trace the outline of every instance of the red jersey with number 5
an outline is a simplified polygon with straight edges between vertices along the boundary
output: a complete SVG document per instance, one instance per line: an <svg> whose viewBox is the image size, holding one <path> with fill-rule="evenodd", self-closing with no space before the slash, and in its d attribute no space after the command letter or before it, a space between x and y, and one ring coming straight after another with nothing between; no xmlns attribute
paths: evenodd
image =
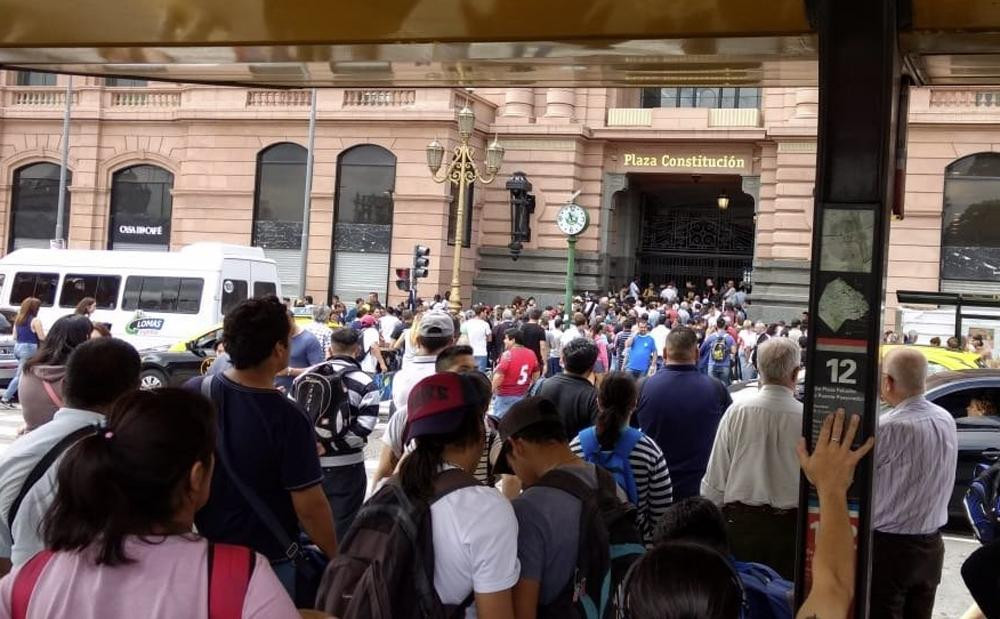
<svg viewBox="0 0 1000 619"><path fill-rule="evenodd" d="M497 395L504 396L524 396L529 390L532 383L532 377L539 369L537 358L532 350L524 347L515 347L503 354L497 368L503 375L503 381L497 390Z"/></svg>

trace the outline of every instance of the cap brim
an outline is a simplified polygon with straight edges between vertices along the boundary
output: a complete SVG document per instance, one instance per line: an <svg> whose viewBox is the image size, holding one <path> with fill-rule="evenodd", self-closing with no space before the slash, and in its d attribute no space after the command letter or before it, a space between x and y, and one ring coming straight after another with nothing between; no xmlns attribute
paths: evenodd
<svg viewBox="0 0 1000 619"><path fill-rule="evenodd" d="M451 411L420 419L413 422L407 421L404 431L404 448L412 439L427 435L435 435L450 434L459 428L467 411L462 409L456 409Z"/></svg>
<svg viewBox="0 0 1000 619"><path fill-rule="evenodd" d="M489 455L493 475L515 475L507 461L507 455L509 451L508 441L498 441L494 442Z"/></svg>

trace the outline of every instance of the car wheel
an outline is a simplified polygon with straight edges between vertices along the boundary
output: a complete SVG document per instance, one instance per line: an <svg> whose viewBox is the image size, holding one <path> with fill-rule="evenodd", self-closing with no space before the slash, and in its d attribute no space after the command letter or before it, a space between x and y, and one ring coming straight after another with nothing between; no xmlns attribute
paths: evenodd
<svg viewBox="0 0 1000 619"><path fill-rule="evenodd" d="M159 370L155 369L144 369L140 375L140 388L146 390L159 389L167 386L167 380L165 374Z"/></svg>

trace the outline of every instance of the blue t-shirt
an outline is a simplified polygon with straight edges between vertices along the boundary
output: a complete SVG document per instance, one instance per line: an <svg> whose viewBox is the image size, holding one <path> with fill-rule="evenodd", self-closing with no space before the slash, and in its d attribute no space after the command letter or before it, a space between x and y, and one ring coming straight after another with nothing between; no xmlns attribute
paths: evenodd
<svg viewBox="0 0 1000 619"><path fill-rule="evenodd" d="M719 380L698 372L694 365L667 365L643 383L633 421L658 445L664 454L673 484L674 501L700 494L700 483L705 473L720 421L724 412L732 402L728 391Z"/></svg>
<svg viewBox="0 0 1000 619"><path fill-rule="evenodd" d="M241 479L276 516L290 539L297 540L299 533L298 519L292 503L290 491L302 490L320 483L322 479L313 426L295 403L275 390L264 390L243 386L222 375L213 377L212 398L217 407L218 449L225 449L230 463ZM231 479L222 463L217 460L214 470L209 501L194 517L199 533L211 541L247 546L273 560L284 558L284 549L246 501ZM200 394L202 377L196 377L185 384L186 389Z"/></svg>
<svg viewBox="0 0 1000 619"><path fill-rule="evenodd" d="M307 368L325 361L325 355L319 340L310 332L304 330L292 337L289 364L290 368ZM295 377L278 376L275 380L275 386L284 387L289 394Z"/></svg>
<svg viewBox="0 0 1000 619"><path fill-rule="evenodd" d="M629 352L628 361L628 369L633 371L648 372L652 357L656 349L655 339L649 335L640 335L638 334L634 336Z"/></svg>
<svg viewBox="0 0 1000 619"><path fill-rule="evenodd" d="M699 362L699 369L710 369L717 365L723 365L728 366L730 362L732 348L735 344L735 340L729 335L725 333L714 333L706 338L700 349ZM712 352L716 342L720 337L725 337L725 358L721 361L715 361L712 357Z"/></svg>

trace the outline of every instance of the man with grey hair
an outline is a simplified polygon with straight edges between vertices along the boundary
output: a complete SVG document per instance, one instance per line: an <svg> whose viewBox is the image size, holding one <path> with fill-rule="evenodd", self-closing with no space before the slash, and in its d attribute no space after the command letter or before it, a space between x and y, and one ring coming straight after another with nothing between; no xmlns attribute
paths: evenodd
<svg viewBox="0 0 1000 619"><path fill-rule="evenodd" d="M884 358L881 369L881 396L893 409L879 418L878 438L874 456L872 583L870 608L872 617L899 618L930 618L943 567L944 549L940 529L948 520L948 503L953 489L958 455L956 422L949 412L924 398L927 358L917 349L900 347L891 351Z"/></svg>
<svg viewBox="0 0 1000 619"><path fill-rule="evenodd" d="M330 351L332 331L328 324L332 311L330 307L326 305L317 305L312 308L313 321L302 328L313 334L319 342L325 358L329 358L332 354Z"/></svg>
<svg viewBox="0 0 1000 619"><path fill-rule="evenodd" d="M794 579L794 571L799 481L799 465L796 446L802 431L802 404L793 397L799 370L800 350L798 344L787 338L773 338L760 345L757 359L762 387L756 394L730 406L720 423L706 473L701 483L702 495L722 507L729 529L733 555L740 561L764 563L788 579Z"/></svg>

